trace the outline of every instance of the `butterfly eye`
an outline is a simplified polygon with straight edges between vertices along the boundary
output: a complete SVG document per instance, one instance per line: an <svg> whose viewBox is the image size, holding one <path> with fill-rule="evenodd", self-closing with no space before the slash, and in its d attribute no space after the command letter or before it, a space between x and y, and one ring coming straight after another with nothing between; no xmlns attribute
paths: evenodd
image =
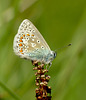
<svg viewBox="0 0 86 100"><path fill-rule="evenodd" d="M55 58L57 54L56 52L52 51L51 52L51 56L53 56Z"/></svg>
<svg viewBox="0 0 86 100"><path fill-rule="evenodd" d="M56 53L54 51L54 59L56 57Z"/></svg>

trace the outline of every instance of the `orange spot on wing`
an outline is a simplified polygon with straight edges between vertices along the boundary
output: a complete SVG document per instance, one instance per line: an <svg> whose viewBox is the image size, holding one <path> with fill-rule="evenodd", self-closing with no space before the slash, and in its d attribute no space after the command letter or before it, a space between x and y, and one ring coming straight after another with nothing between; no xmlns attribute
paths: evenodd
<svg viewBox="0 0 86 100"><path fill-rule="evenodd" d="M23 37L20 38L23 39Z"/></svg>
<svg viewBox="0 0 86 100"><path fill-rule="evenodd" d="M20 51L21 52L23 52L22 47Z"/></svg>
<svg viewBox="0 0 86 100"><path fill-rule="evenodd" d="M31 35L34 36L34 34Z"/></svg>
<svg viewBox="0 0 86 100"><path fill-rule="evenodd" d="M21 38L20 41L21 42L23 42Z"/></svg>
<svg viewBox="0 0 86 100"><path fill-rule="evenodd" d="M25 37L25 35L22 36Z"/></svg>
<svg viewBox="0 0 86 100"><path fill-rule="evenodd" d="M21 42L19 45L20 46L22 46Z"/></svg>
<svg viewBox="0 0 86 100"><path fill-rule="evenodd" d="M30 34L27 34L27 36L30 36Z"/></svg>

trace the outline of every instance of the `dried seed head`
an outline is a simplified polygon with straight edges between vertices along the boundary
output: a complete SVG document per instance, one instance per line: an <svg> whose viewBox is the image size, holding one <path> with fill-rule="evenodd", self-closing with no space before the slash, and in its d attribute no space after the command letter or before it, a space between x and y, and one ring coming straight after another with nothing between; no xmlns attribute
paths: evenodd
<svg viewBox="0 0 86 100"><path fill-rule="evenodd" d="M41 75L41 78L44 78L45 76L46 75Z"/></svg>

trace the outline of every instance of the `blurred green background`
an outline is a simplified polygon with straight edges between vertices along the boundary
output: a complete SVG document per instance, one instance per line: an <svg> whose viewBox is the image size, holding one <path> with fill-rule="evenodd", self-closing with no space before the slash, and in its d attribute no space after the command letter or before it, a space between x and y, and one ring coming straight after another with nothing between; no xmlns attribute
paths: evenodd
<svg viewBox="0 0 86 100"><path fill-rule="evenodd" d="M57 50L55 49L60 48L72 42L72 46L70 47L59 50L56 58L53 62L52 66L49 71L48 73L51 77L51 78L48 84L52 87L52 100L86 100L86 0L0 0L0 100L35 100L35 87L36 89L35 82L35 77L33 69L33 67L30 61L22 59L15 55L13 51L13 41L14 37L17 32L19 26L22 21L27 18L28 19L34 23L34 24L42 34L52 50Z"/></svg>

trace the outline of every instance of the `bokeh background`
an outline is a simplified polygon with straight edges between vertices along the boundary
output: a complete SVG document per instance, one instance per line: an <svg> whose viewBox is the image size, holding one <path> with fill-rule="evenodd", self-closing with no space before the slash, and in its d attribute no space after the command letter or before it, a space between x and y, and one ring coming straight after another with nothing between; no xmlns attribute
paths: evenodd
<svg viewBox="0 0 86 100"><path fill-rule="evenodd" d="M35 100L35 87L36 89L35 82L35 77L33 69L33 67L30 61L23 59L20 58L14 54L13 49L13 41L14 37L17 32L19 26L22 21L27 18L28 19L34 23L34 24L42 34L52 50L57 50L57 56L52 65L48 73L51 77L51 78L48 85L52 87L52 100L86 100L86 0L0 0L0 100ZM64 46L70 44L68 43L72 43L72 45L73 46L58 50L58 48L60 48Z"/></svg>

